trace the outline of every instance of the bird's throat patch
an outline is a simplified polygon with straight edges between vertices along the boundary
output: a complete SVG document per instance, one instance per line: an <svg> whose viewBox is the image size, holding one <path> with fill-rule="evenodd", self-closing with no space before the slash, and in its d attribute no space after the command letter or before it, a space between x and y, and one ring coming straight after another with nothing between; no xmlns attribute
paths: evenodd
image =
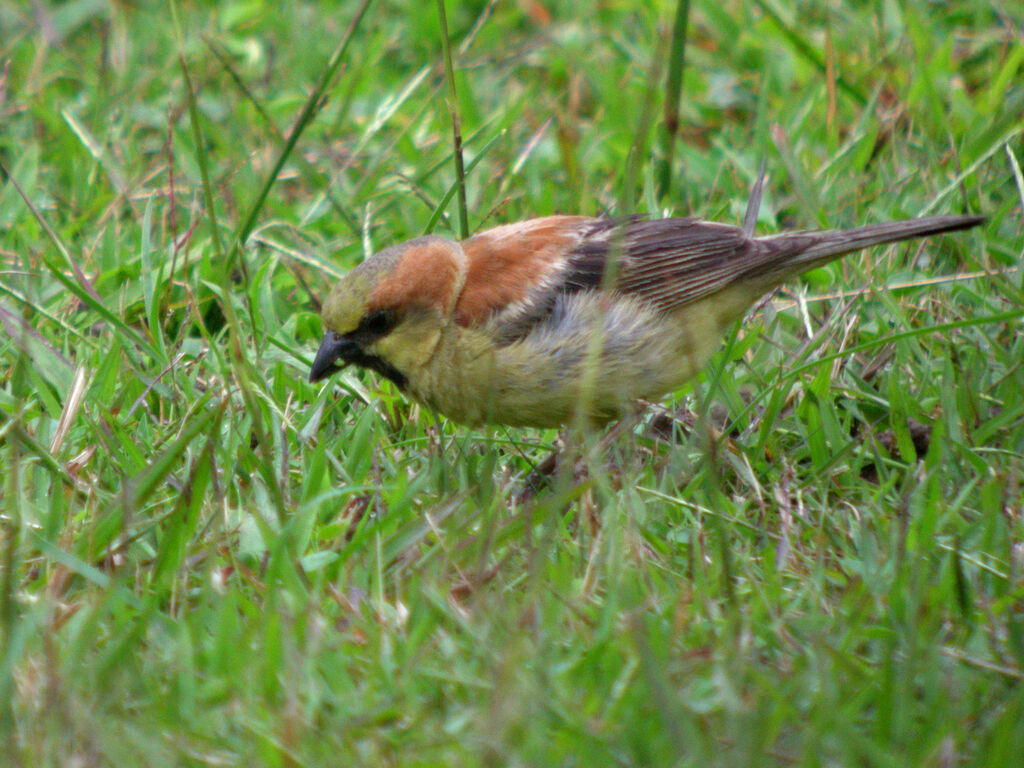
<svg viewBox="0 0 1024 768"><path fill-rule="evenodd" d="M391 364L379 356L362 352L358 352L347 357L347 362L373 370L390 380L401 390L405 390L408 383L407 377Z"/></svg>

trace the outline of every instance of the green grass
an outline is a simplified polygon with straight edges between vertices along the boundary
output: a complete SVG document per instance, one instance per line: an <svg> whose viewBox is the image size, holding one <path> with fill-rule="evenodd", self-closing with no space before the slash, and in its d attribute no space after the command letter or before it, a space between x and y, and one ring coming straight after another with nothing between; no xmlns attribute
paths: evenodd
<svg viewBox="0 0 1024 768"><path fill-rule="evenodd" d="M1018 766L1024 746L1024 177L1024 16L1016 3L705 2L690 7L678 138L668 175L663 117L676 3L447 3L464 152L469 230L551 212L693 214L738 224L762 157L770 176L757 230L850 225L935 212L984 212L988 223L971 232L871 251L818 271L753 312L695 384L662 405L676 420L650 418L602 449L591 436L569 438L580 462L524 500L527 477L557 441L553 432L466 429L435 420L370 375L352 372L316 387L305 380L321 329L313 299L368 252L428 231L460 230L441 32L435 3L371 3L343 48L357 3L118 3L74 0L0 5L0 336L0 765Z"/></svg>

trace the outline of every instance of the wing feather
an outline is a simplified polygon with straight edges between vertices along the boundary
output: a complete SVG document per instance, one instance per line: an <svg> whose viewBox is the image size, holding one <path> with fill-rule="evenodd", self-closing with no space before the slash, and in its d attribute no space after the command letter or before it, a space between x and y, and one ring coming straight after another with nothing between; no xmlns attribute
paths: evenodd
<svg viewBox="0 0 1024 768"><path fill-rule="evenodd" d="M746 235L742 228L690 218L648 219L639 216L622 219L601 219L560 216L532 220L489 230L462 243L469 260L468 278L456 308L457 322L466 327L488 323L501 345L515 342L551 320L560 299L577 292L606 289L633 296L669 312L718 292L737 280L755 274L781 258L775 249Z"/></svg>
<svg viewBox="0 0 1024 768"><path fill-rule="evenodd" d="M737 227L684 218L650 220L639 216L622 219L599 219L558 215L499 227L484 232L461 243L469 260L466 282L456 307L456 321L463 326L489 324L500 344L513 343L551 320L561 298L580 291L607 289L635 296L668 312L720 290L754 267L763 250Z"/></svg>
<svg viewBox="0 0 1024 768"><path fill-rule="evenodd" d="M664 311L671 311L723 289L739 277L755 268L762 255L757 242L747 236L740 228L687 218L648 220L629 220L609 239L621 252L613 287L620 292L634 295L657 306ZM611 260L615 259L610 249L605 255Z"/></svg>

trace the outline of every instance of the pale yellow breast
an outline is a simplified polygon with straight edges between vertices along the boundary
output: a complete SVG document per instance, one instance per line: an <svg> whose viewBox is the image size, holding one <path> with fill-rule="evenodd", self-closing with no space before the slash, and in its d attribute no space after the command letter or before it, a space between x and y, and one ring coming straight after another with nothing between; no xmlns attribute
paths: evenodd
<svg viewBox="0 0 1024 768"><path fill-rule="evenodd" d="M590 421L601 422L618 417L636 399L655 400L678 388L698 372L719 344L723 332L748 305L750 292L729 288L715 296L667 315L636 299L585 293L569 298L558 319L542 325L519 342L496 348L488 340L498 329L447 328L430 361L409 379L409 394L458 422L473 425L483 423L547 427L568 423L581 410Z"/></svg>

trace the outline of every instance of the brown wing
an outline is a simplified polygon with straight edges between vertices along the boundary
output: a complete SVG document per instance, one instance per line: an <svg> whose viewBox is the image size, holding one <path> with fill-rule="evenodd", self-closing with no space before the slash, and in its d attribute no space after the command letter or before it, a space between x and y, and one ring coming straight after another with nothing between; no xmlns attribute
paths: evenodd
<svg viewBox="0 0 1024 768"><path fill-rule="evenodd" d="M689 218L671 218L655 220L634 219L623 222L601 221L576 249L570 258L574 270L582 279L571 276L567 280L591 285L600 283L606 269L616 273L608 280L620 292L636 295L667 311L695 302L722 289L737 280L756 271L770 257L759 243L746 235L741 228Z"/></svg>
<svg viewBox="0 0 1024 768"><path fill-rule="evenodd" d="M607 287L622 293L633 294L668 312L717 292L737 280L757 274L786 254L807 246L802 242L788 242L772 248L747 236L741 228L688 218L650 220L637 217L626 219L598 219L566 216L537 219L489 230L462 243L470 262L465 287L456 307L457 322L465 326L493 322L500 330L498 343L512 343L558 315L559 300L573 293Z"/></svg>

